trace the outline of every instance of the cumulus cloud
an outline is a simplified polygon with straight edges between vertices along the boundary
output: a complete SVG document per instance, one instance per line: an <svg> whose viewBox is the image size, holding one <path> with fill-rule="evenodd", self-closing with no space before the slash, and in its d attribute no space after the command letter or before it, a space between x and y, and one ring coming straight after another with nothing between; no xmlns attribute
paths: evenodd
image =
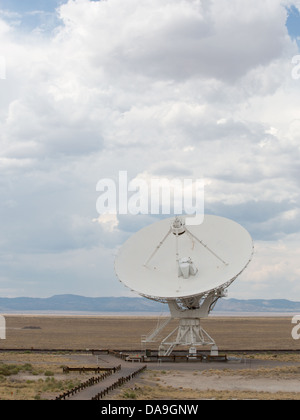
<svg viewBox="0 0 300 420"><path fill-rule="evenodd" d="M231 217L245 225L256 240L264 246L269 242L276 248L277 241L286 239L298 232L299 186L298 168L299 162L299 83L291 78L291 57L297 53L297 43L289 37L286 25L287 11L281 1L211 0L164 0L110 0L106 1L68 0L43 16L51 14L51 22L39 19L30 29L19 23L25 15L21 10L8 13L8 8L0 14L1 55L6 59L6 80L0 80L0 140L1 242L1 259L5 274L0 284L1 290L23 290L36 295L50 292L50 273L45 282L30 284L30 276L35 277L32 261L38 260L39 274L48 269L57 257L62 265L66 292L77 293L81 289L71 281L75 273L71 266L75 255L82 265L78 272L83 274L85 261L88 266L99 250L99 261L95 262L97 269L103 264L108 268L102 281L99 269L99 282L104 285L107 294L114 294L113 253L133 231L156 220L156 216L117 215L109 218L96 213L96 183L102 178L118 179L119 170L127 170L129 180L146 173L156 177L203 178L205 183L205 208L207 212ZM15 256L16 269L10 271L7 267L8 255ZM94 295L94 279L87 288L85 293ZM32 11L32 16L41 17L42 12ZM296 240L289 245L298 249Z"/></svg>
<svg viewBox="0 0 300 420"><path fill-rule="evenodd" d="M279 7L279 3L265 2L257 7L258 1L250 7L246 0L229 2L225 1L218 2L214 1L205 2L197 0L191 1L155 1L151 2L130 0L125 3L120 0L115 0L108 2L95 2L87 6L87 1L68 2L60 8L60 16L66 26L64 31L80 49L92 50L92 60L114 76L121 75L121 79L128 74L159 79L178 80L200 76L219 79L233 82L257 66L268 64L282 54L285 45L286 31L284 25L286 17L284 9ZM87 31L87 21L89 26Z"/></svg>
<svg viewBox="0 0 300 420"><path fill-rule="evenodd" d="M299 248L299 234L294 234L289 236L284 236L279 240L275 242L266 241L260 241L256 244L254 256L251 265L251 270L247 270L240 276L239 280L231 286L230 291L235 297L243 299L246 294L249 299L254 299L258 296L263 299L282 299L297 300L300 289L299 282L299 275L300 275L298 262ZM291 292L293 290L294 297Z"/></svg>

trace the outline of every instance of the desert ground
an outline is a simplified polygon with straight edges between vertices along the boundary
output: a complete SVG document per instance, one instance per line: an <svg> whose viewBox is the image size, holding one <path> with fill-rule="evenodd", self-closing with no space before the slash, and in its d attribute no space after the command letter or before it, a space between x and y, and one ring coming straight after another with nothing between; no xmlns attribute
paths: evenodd
<svg viewBox="0 0 300 420"><path fill-rule="evenodd" d="M215 340L221 353L227 353L228 362L160 363L156 362L148 363L146 370L131 381L110 393L104 398L110 400L120 400L145 399L149 400L254 399L300 399L300 340L294 340L291 335L292 325L290 316L282 317L212 317L203 321L202 325ZM60 316L6 315L6 340L0 340L0 399L54 399L59 394L77 385L90 377L91 373L63 373L62 366L116 366L121 360L109 355L98 355L91 353L90 349L106 349L138 352L147 348L157 349L158 343L141 344L141 337L155 327L160 321L159 317L107 316ZM164 330L164 337L176 324L176 320ZM36 353L34 349L51 350L46 353ZM125 368L133 363L121 361ZM245 350L252 350L251 355Z"/></svg>
<svg viewBox="0 0 300 420"><path fill-rule="evenodd" d="M1 340L0 345L2 349L92 349L122 349L133 350L141 348L141 337L157 326L165 318L157 316L67 316L45 315L41 316L31 315L6 315L6 340ZM291 333L292 329L291 316L279 317L217 317L213 316L203 320L201 325L215 340L220 350L244 350L279 349L300 350L299 340L293 340ZM177 321L173 320L157 339L158 341L176 327ZM157 349L157 343L148 343L147 348Z"/></svg>

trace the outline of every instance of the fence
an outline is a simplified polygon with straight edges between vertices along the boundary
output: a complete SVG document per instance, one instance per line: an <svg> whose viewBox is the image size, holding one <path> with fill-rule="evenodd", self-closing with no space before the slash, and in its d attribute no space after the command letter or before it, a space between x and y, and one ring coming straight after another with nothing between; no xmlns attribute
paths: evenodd
<svg viewBox="0 0 300 420"><path fill-rule="evenodd" d="M137 375L146 369L147 366L145 365L139 369L135 371L131 374L125 377L122 377L120 378L112 384L101 391L93 397L92 396L91 400L100 400L112 390L116 389L116 388L121 386L132 379Z"/></svg>
<svg viewBox="0 0 300 420"><path fill-rule="evenodd" d="M97 377L93 377L84 382L68 391L65 392L56 397L55 400L64 400L69 397L83 390L88 387L96 384L108 377L117 371L121 369L121 365L114 368L107 368L107 371L101 375ZM108 386L104 389L91 398L91 400L99 400L103 398L110 391L119 387L132 379L141 372L147 368L146 364L144 366L138 369L129 375L125 377L121 377L112 384ZM71 368L69 369L74 370L85 369L86 372L89 369L93 370L98 368Z"/></svg>
<svg viewBox="0 0 300 420"><path fill-rule="evenodd" d="M173 354L166 356L159 356L157 352L147 351L146 349L146 354L134 354L127 352L110 351L110 355L111 354L123 360L130 362L139 362L143 363L158 362L177 362L181 363L186 362L196 362L194 361L203 362L227 362L227 355L225 354L220 355L200 354L193 355L185 354Z"/></svg>
<svg viewBox="0 0 300 420"><path fill-rule="evenodd" d="M118 366L109 368L99 367L72 367L64 366L63 369L63 373L76 372L83 373L90 372L99 373L103 371L112 371L112 373L114 373L121 369L121 365Z"/></svg>
<svg viewBox="0 0 300 420"><path fill-rule="evenodd" d="M79 392L88 387L98 383L106 378L111 375L112 375L113 371L114 370L109 370L97 377L93 377L84 382L68 391L65 392L56 397L55 400L63 400L70 396L71 396Z"/></svg>

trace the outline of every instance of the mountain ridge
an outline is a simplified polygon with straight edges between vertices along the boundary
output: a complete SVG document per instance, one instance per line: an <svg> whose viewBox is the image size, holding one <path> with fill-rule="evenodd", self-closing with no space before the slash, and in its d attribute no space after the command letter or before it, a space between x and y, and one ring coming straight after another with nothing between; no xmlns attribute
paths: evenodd
<svg viewBox="0 0 300 420"><path fill-rule="evenodd" d="M63 294L44 298L20 297L12 298L0 297L0 312L27 311L55 311L98 312L168 312L167 305L141 297L88 297L71 294ZM291 301L286 299L252 299L244 300L232 298L223 298L218 301L213 312L282 312L300 312L300 302Z"/></svg>

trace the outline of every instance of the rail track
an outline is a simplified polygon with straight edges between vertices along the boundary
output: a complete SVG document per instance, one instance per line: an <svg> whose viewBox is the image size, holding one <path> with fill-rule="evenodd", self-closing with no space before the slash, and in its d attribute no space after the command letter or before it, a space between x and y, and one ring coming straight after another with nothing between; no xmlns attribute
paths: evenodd
<svg viewBox="0 0 300 420"><path fill-rule="evenodd" d="M137 349L113 349L115 350L107 349L69 349L45 348L41 349L37 348L0 348L0 353L6 352L23 353L27 352L36 353L76 353L101 354L124 354L145 353L145 350ZM241 354L255 354L276 353L280 354L289 353L295 354L300 353L300 349L220 349L219 347L219 352L222 354L228 353ZM209 350L198 350L198 354L205 354L209 353ZM186 354L186 351L182 350L177 350L175 354ZM151 350L152 354L155 354L155 350Z"/></svg>

